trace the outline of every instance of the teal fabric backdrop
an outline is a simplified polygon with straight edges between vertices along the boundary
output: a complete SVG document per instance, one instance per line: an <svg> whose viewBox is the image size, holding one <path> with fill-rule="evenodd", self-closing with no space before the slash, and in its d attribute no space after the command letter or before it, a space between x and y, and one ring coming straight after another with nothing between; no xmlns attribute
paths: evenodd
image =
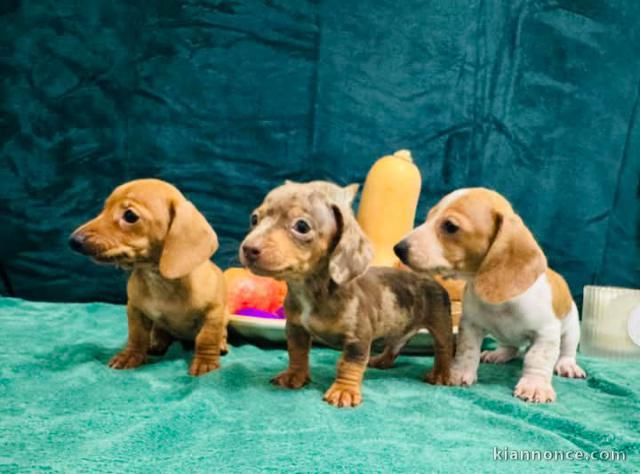
<svg viewBox="0 0 640 474"><path fill-rule="evenodd" d="M66 238L73 228L97 213L112 188L123 181L152 175L175 183L206 215L221 237L221 248L215 259L222 267L237 264L236 248L246 229L250 211L270 188L287 179L327 178L341 183L362 182L370 165L379 156L403 147L411 149L424 178L419 217L443 194L460 186L481 185L495 188L510 198L547 251L550 263L565 275L578 298L585 283L640 286L640 126L637 119L640 78L640 3L632 0L514 1L452 0L373 0L353 2L341 0L98 1L6 0L0 6L0 259L5 291L30 299L71 301L124 300L124 276L112 269L96 266L66 249Z"/></svg>

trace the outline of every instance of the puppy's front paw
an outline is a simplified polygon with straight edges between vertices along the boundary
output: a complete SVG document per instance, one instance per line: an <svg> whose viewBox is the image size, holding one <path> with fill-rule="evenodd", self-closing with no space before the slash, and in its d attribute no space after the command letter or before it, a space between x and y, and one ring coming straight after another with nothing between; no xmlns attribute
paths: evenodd
<svg viewBox="0 0 640 474"><path fill-rule="evenodd" d="M461 386L469 386L475 383L477 379L477 373L476 371L456 369L451 369L450 376L450 385Z"/></svg>
<svg viewBox="0 0 640 474"><path fill-rule="evenodd" d="M359 387L347 386L337 382L328 389L323 398L328 404L338 407L354 407L358 405L362 402L362 395Z"/></svg>
<svg viewBox="0 0 640 474"><path fill-rule="evenodd" d="M516 349L508 347L500 347L495 350L487 351L482 351L480 358L481 362L485 363L502 364L507 362L511 360L516 357L518 352Z"/></svg>
<svg viewBox="0 0 640 474"><path fill-rule="evenodd" d="M425 377L425 382L434 385L442 385L447 386L452 385L450 373L445 372L441 371L431 370Z"/></svg>
<svg viewBox="0 0 640 474"><path fill-rule="evenodd" d="M561 357L557 362L555 366L555 373L563 377L572 378L586 378L586 373L581 367L577 365L575 358L571 357Z"/></svg>
<svg viewBox="0 0 640 474"><path fill-rule="evenodd" d="M528 377L524 376L519 381L514 390L513 395L527 402L540 403L546 403L555 401L556 397L556 394L550 382L538 377Z"/></svg>
<svg viewBox="0 0 640 474"><path fill-rule="evenodd" d="M285 370L270 380L272 384L278 386L285 388L294 389L298 389L310 382L310 377L308 372L301 371L297 371Z"/></svg>
<svg viewBox="0 0 640 474"><path fill-rule="evenodd" d="M205 374L211 371L216 370L220 367L219 359L205 359L195 356L192 361L189 370L189 374L193 376L200 376Z"/></svg>
<svg viewBox="0 0 640 474"><path fill-rule="evenodd" d="M140 352L135 352L127 350L124 350L117 354L110 360L108 364L111 368L120 370L123 369L130 369L138 367L144 363L146 359L145 354Z"/></svg>

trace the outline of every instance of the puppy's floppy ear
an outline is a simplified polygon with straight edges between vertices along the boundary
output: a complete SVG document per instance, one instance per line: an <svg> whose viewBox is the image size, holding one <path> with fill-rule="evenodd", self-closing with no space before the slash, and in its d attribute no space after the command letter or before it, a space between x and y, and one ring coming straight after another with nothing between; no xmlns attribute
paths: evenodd
<svg viewBox="0 0 640 474"><path fill-rule="evenodd" d="M173 217L167 234L165 238L163 250L159 262L159 269L162 276L168 279L173 279L182 277L193 271L196 267L210 258L218 248L218 240L216 234L205 218L190 201L185 200L173 205Z"/></svg>
<svg viewBox="0 0 640 474"><path fill-rule="evenodd" d="M350 203L358 189L357 184L355 189L351 186L345 187L346 199L340 204L332 203L331 207L336 223L337 230L335 247L330 257L329 272L332 279L336 284L341 285L365 273L373 258L373 251L371 245L358 224L350 207Z"/></svg>
<svg viewBox="0 0 640 474"><path fill-rule="evenodd" d="M547 268L547 260L532 234L526 227L520 217L514 213L510 214L495 214L497 231L493 241L476 275L474 283L474 290L481 299L492 304L500 304L525 292Z"/></svg>

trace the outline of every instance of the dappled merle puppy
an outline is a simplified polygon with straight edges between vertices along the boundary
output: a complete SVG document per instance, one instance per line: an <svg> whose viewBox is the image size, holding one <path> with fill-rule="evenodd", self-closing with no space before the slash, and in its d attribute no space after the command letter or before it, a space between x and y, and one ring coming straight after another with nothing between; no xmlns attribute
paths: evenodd
<svg viewBox="0 0 640 474"><path fill-rule="evenodd" d="M271 383L288 388L300 388L310 380L308 357L312 337L343 352L338 364L336 380L323 397L328 403L341 407L355 406L362 402L361 383L367 364L377 368L389 368L404 345L420 328L428 328L435 340L435 364L425 381L434 384L449 385L449 369L453 351L453 341L449 298L445 290L437 283L407 271L391 268L368 268L373 255L371 247L355 219L350 206L359 186L353 185L343 188L327 182L316 181L308 183L286 183L270 192L251 217L252 229L241 246L240 257L244 265L257 274L285 280L289 286L285 304L289 367L273 379ZM375 342L383 347L382 354L370 359L370 349Z"/></svg>

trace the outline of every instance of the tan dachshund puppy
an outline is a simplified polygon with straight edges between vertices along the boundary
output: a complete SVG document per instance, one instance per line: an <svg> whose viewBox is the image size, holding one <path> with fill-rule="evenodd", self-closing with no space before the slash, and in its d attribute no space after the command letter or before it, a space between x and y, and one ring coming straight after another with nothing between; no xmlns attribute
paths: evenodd
<svg viewBox="0 0 640 474"><path fill-rule="evenodd" d="M323 397L327 402L338 407L355 406L362 402L361 384L367 364L379 368L390 367L403 345L421 328L428 328L435 340L435 364L425 380L433 384L448 384L453 345L450 304L446 291L432 280L420 278L412 272L389 268L368 268L373 255L371 247L353 216L351 203L358 189L357 185L341 188L328 182L288 183L269 192L262 205L251 216L252 229L241 246L240 258L254 273L285 280L289 286L285 306L289 361L289 368L274 378L271 382L282 387L298 389L309 381L309 353L312 336L330 346L344 351L337 366L337 378ZM378 342L385 350L369 362L371 345Z"/></svg>
<svg viewBox="0 0 640 474"><path fill-rule="evenodd" d="M565 280L547 266L546 257L531 233L506 199L496 192L483 188L459 189L448 195L429 211L426 222L417 228L395 247L396 253L403 262L418 272L437 273L467 280L463 303L463 313L457 351L452 370L452 382L457 385L470 385L476 381L479 362L504 363L516 357L521 347L526 346L523 373L514 390L514 395L526 401L549 402L557 398L551 382L554 369L561 377L584 378L586 373L576 364L576 352L580 335L578 312ZM498 350L481 352L481 342L488 332L500 342Z"/></svg>
<svg viewBox="0 0 640 474"><path fill-rule="evenodd" d="M93 258L97 262L113 264L130 272L127 288L128 297L127 312L129 333L127 347L109 361L109 366L115 369L135 368L144 363L148 354L163 355L174 340L195 341L195 354L189 369L189 374L198 376L218 368L220 352L226 350L226 334L227 314L225 285L221 270L209 260L218 247L217 236L202 214L173 185L156 179L144 179L129 182L116 188L106 202L103 210L96 218L79 227L71 236L69 243L72 249Z"/></svg>

